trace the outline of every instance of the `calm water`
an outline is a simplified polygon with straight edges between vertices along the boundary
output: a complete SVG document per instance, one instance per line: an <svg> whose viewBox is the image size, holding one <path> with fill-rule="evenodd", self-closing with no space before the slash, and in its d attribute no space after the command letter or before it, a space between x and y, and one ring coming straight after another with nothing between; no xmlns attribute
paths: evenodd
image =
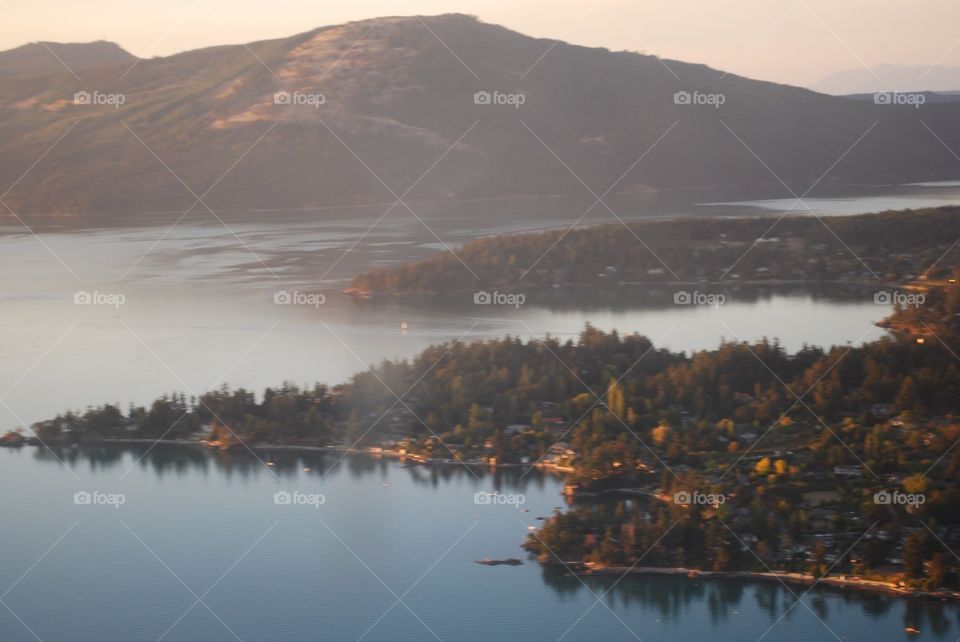
<svg viewBox="0 0 960 642"><path fill-rule="evenodd" d="M42 640L203 640L358 640L453 640L590 640L748 640L763 639L787 642L836 639L876 642L905 640L904 622L920 623L920 640L956 639L960 631L960 611L954 606L815 590L774 625L796 599L778 584L660 578L625 578L607 593L614 579L581 581L542 568L517 548L531 525L560 505L561 479L537 474L470 472L460 469L403 468L398 462L352 457L333 467L335 457L271 453L277 467L269 469L251 458L161 445L140 461L145 449L102 448L61 452L65 465L39 449L0 450L0 508L6 518L0 523L4 553L0 567L3 599L22 621L0 608L0 640L34 640L27 626ZM473 493L492 490L525 496L526 513L509 506L475 506ZM118 507L73 504L74 492L124 493L125 503ZM326 502L318 507L273 504L274 492L322 493ZM484 567L473 562L483 558L523 557L523 566Z"/></svg>
<svg viewBox="0 0 960 642"><path fill-rule="evenodd" d="M272 470L252 459L160 446L139 462L144 449L59 452L65 466L44 450L0 450L0 608L0 640L71 640L366 639L693 640L756 640L786 611L764 640L836 639L803 605L787 611L794 598L779 585L661 578L580 581L529 562L519 567L483 567L474 559L524 556L518 545L537 518L561 503L559 478L483 471L410 469L362 458L301 461L275 452ZM778 337L787 348L863 342L883 334L872 324L889 310L873 303L872 289L729 288L721 306L674 306L674 288L661 286L561 292L529 292L522 308L473 305L471 296L361 306L336 293L359 269L427 256L443 246L414 219L391 216L371 230L365 217L327 217L289 222L230 220L230 229L192 217L170 229L163 224L126 229L0 234L0 337L0 431L28 424L60 412L106 402L144 404L166 391L197 393L226 383L258 390L284 381L337 383L383 358L408 358L436 342L512 335L575 338L587 321L600 328L647 334L660 346L685 351L715 348L721 340ZM814 590L803 601L844 640L902 640L905 623L920 623L921 639L958 639L960 631L956 607ZM484 234L568 225L582 210L565 220L550 203L524 222L488 224L479 204L475 213L431 221L431 227L451 246ZM886 200L842 200L842 214L901 206L901 198L933 198L937 205L960 201L956 185L889 189ZM473 504L473 492L524 493L529 511ZM274 505L277 492L323 493L327 501L319 508ZM74 505L77 491L125 494L122 508ZM736 216L784 207L784 203L747 203L697 209ZM277 290L326 295L322 306L273 304ZM125 297L121 306L74 304L79 291ZM651 214L694 213L679 206Z"/></svg>
<svg viewBox="0 0 960 642"><path fill-rule="evenodd" d="M226 383L259 391L287 380L302 384L345 382L352 374L386 358L410 358L434 343L514 335L575 338L588 321L601 329L643 333L665 348L688 351L714 348L723 340L778 337L789 350L799 349L804 343L827 345L870 340L882 334L872 323L887 315L888 307L874 304L871 290L727 289L722 307L673 305L675 289L667 286L624 288L601 291L527 292L528 301L522 308L474 305L472 293L442 300L404 300L382 305L358 305L339 293L353 253L323 276L363 230L356 224L349 233L316 224L309 229L257 226L233 228L256 256L222 228L182 223L156 244L162 228L42 234L42 241L28 235L0 236L0 270L3 274L0 323L0 430L27 425L68 409L81 410L94 403L146 404L164 392L198 393ZM388 229L368 235L365 253L383 251L395 261L413 252L400 232L397 240ZM274 305L274 294L280 290L325 295L324 305ZM122 305L75 305L73 296L79 292L125 297Z"/></svg>

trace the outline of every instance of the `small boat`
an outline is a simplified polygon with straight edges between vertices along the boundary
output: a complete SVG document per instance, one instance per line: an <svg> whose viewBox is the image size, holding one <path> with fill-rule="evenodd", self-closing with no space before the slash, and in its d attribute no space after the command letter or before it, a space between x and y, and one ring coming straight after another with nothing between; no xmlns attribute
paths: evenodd
<svg viewBox="0 0 960 642"><path fill-rule="evenodd" d="M919 631L920 632L918 628L914 626L908 626L904 629L906 633L913 634L919 634Z"/></svg>
<svg viewBox="0 0 960 642"><path fill-rule="evenodd" d="M306 466L302 468L303 472L312 472L312 467L308 466Z"/></svg>

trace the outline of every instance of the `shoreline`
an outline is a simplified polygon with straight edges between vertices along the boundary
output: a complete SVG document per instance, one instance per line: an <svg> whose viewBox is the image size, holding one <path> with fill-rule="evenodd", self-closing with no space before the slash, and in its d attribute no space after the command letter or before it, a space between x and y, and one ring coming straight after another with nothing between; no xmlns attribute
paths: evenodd
<svg viewBox="0 0 960 642"><path fill-rule="evenodd" d="M960 591L943 590L929 591L904 587L888 582L845 576L831 576L820 578L810 574L785 571L710 571L679 567L615 567L597 566L582 562L567 562L562 565L574 569L570 573L580 576L666 575L687 577L691 579L736 579L774 581L811 587L820 586L842 589L850 589L871 593L880 593L898 597L932 599L960 602ZM548 562L547 566L560 566L555 562Z"/></svg>
<svg viewBox="0 0 960 642"><path fill-rule="evenodd" d="M326 453L337 453L368 456L374 458L390 458L416 465L429 466L465 466L494 469L521 468L532 468L560 475L575 472L573 468L538 462L532 464L518 463L501 463L493 464L477 461L456 461L448 459L429 459L416 454L398 452L377 447L351 448L340 446L322 446L274 444L259 443L247 445L252 452L277 451ZM23 445L52 448L58 446L65 447L85 445L89 446L106 445L165 445L186 446L224 452L245 448L240 444L225 449L204 440L151 439L147 438L111 438L74 442L41 442L35 437L27 437Z"/></svg>
<svg viewBox="0 0 960 642"><path fill-rule="evenodd" d="M881 281L865 278L842 279L813 280L807 279L768 279L706 280L687 279L672 281L607 281L603 283L591 282L543 283L531 282L526 289L549 291L559 288L582 289L601 287L635 287L639 286L672 288L683 287L715 287L719 288L754 287L778 287L795 286L814 287L818 286L875 287L895 288L906 290L927 290L933 283L917 281ZM445 290L366 290L352 285L341 289L340 293L349 297L358 302L368 302L389 301L397 298L410 296L433 297L468 294L475 292L477 288L453 288ZM502 283L495 286L503 288L519 288L519 283Z"/></svg>

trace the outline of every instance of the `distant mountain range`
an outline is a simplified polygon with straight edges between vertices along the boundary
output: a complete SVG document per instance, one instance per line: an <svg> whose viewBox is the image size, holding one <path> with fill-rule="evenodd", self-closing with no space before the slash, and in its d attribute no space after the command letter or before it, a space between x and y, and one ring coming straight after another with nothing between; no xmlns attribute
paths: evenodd
<svg viewBox="0 0 960 642"><path fill-rule="evenodd" d="M898 91L907 92L926 91L940 93L946 93L960 91L960 68L940 66L911 66L886 64L873 67L859 67L852 69L841 70L831 74L812 86L814 90L834 95L869 94L880 91Z"/></svg>
<svg viewBox="0 0 960 642"><path fill-rule="evenodd" d="M30 45L0 54L0 194L15 185L2 199L22 216L53 213L65 216L186 210L200 196L215 209L280 209L391 202L416 183L406 198L443 200L589 194L580 179L599 196L620 178L611 192L624 200L659 192L709 186L763 186L783 190L767 167L799 194L826 173L823 185L879 184L956 178L960 165L944 144L960 152L960 104L931 102L921 106L879 105L731 75L700 65L535 39L464 15L372 19L324 28L283 39L203 49L140 62L114 44ZM79 81L46 50L48 46L79 76Z"/></svg>
<svg viewBox="0 0 960 642"><path fill-rule="evenodd" d="M923 95L924 104L939 103L951 103L960 102L960 91L938 92L925 91L923 92L906 92L911 95ZM848 98L862 100L866 100L874 102L885 100L892 92L872 92L868 93L861 93L851 94L844 96Z"/></svg>

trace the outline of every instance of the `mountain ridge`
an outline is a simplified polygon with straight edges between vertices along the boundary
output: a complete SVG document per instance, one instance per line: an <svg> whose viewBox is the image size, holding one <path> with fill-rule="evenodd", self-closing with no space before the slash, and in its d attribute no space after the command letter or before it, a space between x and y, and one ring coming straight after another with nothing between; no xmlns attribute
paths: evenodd
<svg viewBox="0 0 960 642"><path fill-rule="evenodd" d="M132 64L139 59L125 50L117 44L109 41L100 40L86 43L68 43L41 41L33 42L0 52L0 76L16 76L47 73L68 73L93 67L126 64Z"/></svg>
<svg viewBox="0 0 960 642"><path fill-rule="evenodd" d="M612 195L626 208L652 194L707 185L777 185L781 179L799 194L835 164L823 184L903 182L955 178L956 161L926 127L952 148L960 148L960 113L956 105L880 106L734 75L701 65L532 38L460 13L437 16L389 17L322 27L293 36L239 45L221 45L138 62L131 70L105 66L86 68L79 81L66 72L0 78L0 185L17 184L3 200L22 216L56 213L66 216L186 209L211 185L216 185L203 201L215 209L366 205L391 201L416 182L409 199L455 199L600 194L616 182ZM475 104L476 94L523 95L523 105ZM723 105L674 104L684 92L693 98L723 95ZM73 104L77 92L124 98L100 104ZM16 179L61 135L62 139L24 179ZM274 104L276 95L287 92L292 104Z"/></svg>

